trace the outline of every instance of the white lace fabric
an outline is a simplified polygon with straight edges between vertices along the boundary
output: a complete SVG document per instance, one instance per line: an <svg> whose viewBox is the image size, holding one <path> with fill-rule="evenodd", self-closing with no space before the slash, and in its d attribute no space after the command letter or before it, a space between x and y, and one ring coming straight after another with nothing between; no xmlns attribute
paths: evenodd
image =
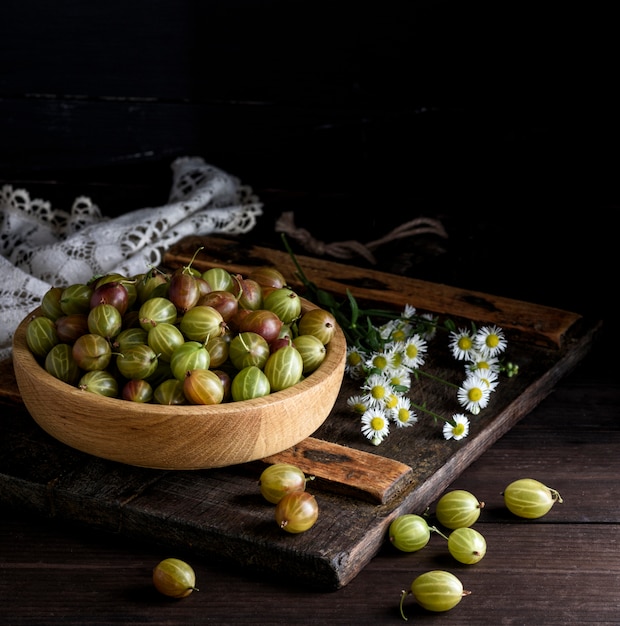
<svg viewBox="0 0 620 626"><path fill-rule="evenodd" d="M42 297L52 286L64 287L72 284L88 282L93 276L114 272L129 276L142 273L160 265L165 251L173 244L188 235L228 234L235 235L249 233L262 213L262 205L252 191L235 177L207 163L199 157L180 157L172 163L173 180L168 204L159 207L138 209L115 218L106 217L90 199L84 196L76 198L69 212L51 206L47 201L31 198L27 191L6 185L0 189L0 269L3 279L0 289L0 360L10 357L13 334L20 322L39 304Z"/></svg>

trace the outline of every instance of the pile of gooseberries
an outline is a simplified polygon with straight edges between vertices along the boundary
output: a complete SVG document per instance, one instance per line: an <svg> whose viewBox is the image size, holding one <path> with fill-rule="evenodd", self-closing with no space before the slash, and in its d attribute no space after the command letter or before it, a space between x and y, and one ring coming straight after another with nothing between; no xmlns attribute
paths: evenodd
<svg viewBox="0 0 620 626"><path fill-rule="evenodd" d="M128 277L116 273L94 278L86 284L74 284L64 288L52 287L43 295L39 313L28 322L26 334L27 347L49 374L81 389L105 396L138 402L164 404L216 404L262 397L294 385L320 367L337 326L333 314L321 308L302 309L301 298L288 286L282 274L276 268L259 268L246 277L215 266L201 273L191 267L193 261L169 274L155 268L144 274Z"/></svg>
<svg viewBox="0 0 620 626"><path fill-rule="evenodd" d="M319 509L316 497L306 491L307 480L311 480L315 477L306 477L305 473L296 466L288 463L276 463L264 469L259 479L259 488L262 495L268 502L275 504L274 517L279 528L291 534L297 534L309 530L318 520Z"/></svg>
<svg viewBox="0 0 620 626"><path fill-rule="evenodd" d="M436 503L435 516L440 525L452 531L447 535L434 526L430 526L424 516L409 513L400 515L391 522L388 531L388 539L393 546L402 552L417 552L428 544L432 531L446 539L448 551L457 562L467 565L478 563L486 554L487 546L484 536L471 526L478 520L484 504L473 494L465 490L458 489L444 493ZM430 611L438 612L450 610L472 592L464 590L461 581L452 573L442 570L433 570L424 573L415 578L409 590L403 590L401 594L400 607L401 616L406 620L403 605L405 598L411 594L422 607ZM524 478L511 482L502 493L505 505L511 513L521 518L536 519L545 515L555 503L563 501L559 493L536 479Z"/></svg>

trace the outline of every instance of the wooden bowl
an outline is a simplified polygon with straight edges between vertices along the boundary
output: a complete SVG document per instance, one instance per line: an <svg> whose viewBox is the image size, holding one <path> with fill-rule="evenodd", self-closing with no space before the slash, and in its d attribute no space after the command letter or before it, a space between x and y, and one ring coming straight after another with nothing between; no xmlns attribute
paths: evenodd
<svg viewBox="0 0 620 626"><path fill-rule="evenodd" d="M188 405L174 406L140 403L106 397L77 388L57 379L45 371L29 350L26 340L26 329L29 321L40 312L38 308L22 321L14 334L13 345L13 361L17 383L23 402L33 418L48 434L67 445L98 457L131 465L160 469L183 470L222 467L256 460L281 452L308 437L325 421L334 405L342 383L346 358L346 339L339 327L328 345L324 361L312 374L292 387L255 399L211 405ZM304 299L302 310L316 307Z"/></svg>

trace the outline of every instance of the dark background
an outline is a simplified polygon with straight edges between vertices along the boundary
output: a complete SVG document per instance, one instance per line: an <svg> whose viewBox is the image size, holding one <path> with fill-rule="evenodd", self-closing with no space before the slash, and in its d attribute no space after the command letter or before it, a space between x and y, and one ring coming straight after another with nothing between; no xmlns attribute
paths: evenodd
<svg viewBox="0 0 620 626"><path fill-rule="evenodd" d="M0 18L0 182L22 187L66 210L76 195L89 195L107 215L165 203L171 182L170 164L176 156L195 155L234 174L253 188L265 204L265 213L252 237L255 241L279 244L272 225L282 211L294 211L296 222L322 241L371 241L418 215L442 219L450 239L424 238L404 240L379 251L379 268L597 315L610 311L617 265L613 249L618 198L617 44L612 16L576 3L569 8L525 6L519 3L422 2L387 0L377 3L277 0L154 0L87 2L76 0L11 0L3 2Z"/></svg>

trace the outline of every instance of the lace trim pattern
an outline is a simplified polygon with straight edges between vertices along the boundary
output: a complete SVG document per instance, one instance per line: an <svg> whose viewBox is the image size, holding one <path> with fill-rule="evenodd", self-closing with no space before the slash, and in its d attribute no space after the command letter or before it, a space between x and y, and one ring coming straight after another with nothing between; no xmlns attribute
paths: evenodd
<svg viewBox="0 0 620 626"><path fill-rule="evenodd" d="M77 197L69 212L52 207L48 201L32 199L26 190L6 185L0 189L0 265L4 281L0 288L0 360L9 357L14 330L24 317L39 304L41 298L52 285L61 287L90 280L93 276L113 272L132 275L144 272L151 266L160 265L166 249L187 235L229 234L234 235L250 232L262 212L262 205L249 187L242 185L238 179L196 157L182 157L172 162L173 180L168 204L159 207L138 209L116 218L107 218L88 197Z"/></svg>

